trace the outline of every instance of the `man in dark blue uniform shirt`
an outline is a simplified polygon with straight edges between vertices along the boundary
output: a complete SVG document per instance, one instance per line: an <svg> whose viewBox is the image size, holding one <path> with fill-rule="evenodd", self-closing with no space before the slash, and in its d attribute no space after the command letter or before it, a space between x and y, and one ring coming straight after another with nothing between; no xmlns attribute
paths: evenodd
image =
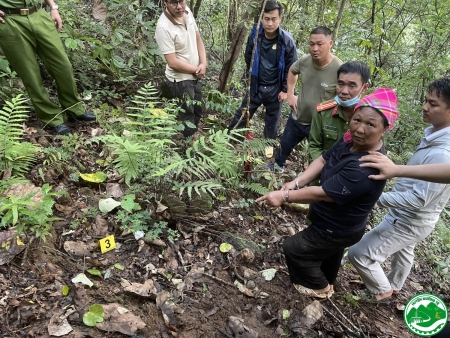
<svg viewBox="0 0 450 338"><path fill-rule="evenodd" d="M251 118L259 106L264 105L266 109L264 136L271 139L276 138L280 120L282 104L287 97L287 74L292 63L298 59L295 43L291 34L279 27L282 18L283 8L281 3L273 0L269 0L266 4L261 22L261 26L258 35L257 47L255 51L251 75L249 112ZM256 25L249 35L245 53L245 59L247 66L247 72L249 72L256 31ZM244 99L240 107L236 112L233 120L228 128L230 130L234 128L238 122L241 116L241 109L247 106L248 94ZM244 127L246 122L244 117L238 127Z"/></svg>

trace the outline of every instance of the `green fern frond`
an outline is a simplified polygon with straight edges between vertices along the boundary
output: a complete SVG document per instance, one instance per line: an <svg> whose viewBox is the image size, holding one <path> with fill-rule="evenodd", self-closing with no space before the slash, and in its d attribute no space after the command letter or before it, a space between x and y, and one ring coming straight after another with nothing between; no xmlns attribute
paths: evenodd
<svg viewBox="0 0 450 338"><path fill-rule="evenodd" d="M0 151L4 151L8 147L10 143L14 141L18 141L22 139L23 131L23 125L24 121L28 118L28 112L27 107L24 103L28 100L24 98L23 99L23 95L19 95L16 97L11 99L11 101L6 101L3 109L0 109Z"/></svg>
<svg viewBox="0 0 450 338"><path fill-rule="evenodd" d="M159 94L157 89L149 82L139 89L138 92L139 95L135 95L131 102L142 108L153 107L157 104L162 102L159 102Z"/></svg>
<svg viewBox="0 0 450 338"><path fill-rule="evenodd" d="M14 175L18 175L22 176L27 174L36 161L38 152L40 148L34 144L27 142L23 142L21 143L12 143L6 151L4 161L6 168L10 168Z"/></svg>
<svg viewBox="0 0 450 338"><path fill-rule="evenodd" d="M5 102L5 106L0 111L0 170L10 169L13 175L18 175L23 176L30 170L31 166L35 163L37 154L40 148L39 146L31 143L22 141L23 129L23 123L28 117L28 108L25 103L27 100L21 94Z"/></svg>
<svg viewBox="0 0 450 338"><path fill-rule="evenodd" d="M179 190L179 195L182 195L185 190L186 190L189 198L192 198L192 192L194 191L198 194L200 194L200 190L203 192L208 193L215 197L213 190L219 190L224 188L222 185L212 180L210 181L198 181L180 182L176 182L173 188L174 191Z"/></svg>
<svg viewBox="0 0 450 338"><path fill-rule="evenodd" d="M259 183L253 182L245 182L245 181L243 182L244 188L245 188L260 195L264 195L268 193L269 193L269 189L263 186Z"/></svg>
<svg viewBox="0 0 450 338"><path fill-rule="evenodd" d="M255 155L264 156L266 147L271 146L278 146L279 144L276 140L270 139L254 139L252 140L246 140L242 145L243 149L250 151Z"/></svg>
<svg viewBox="0 0 450 338"><path fill-rule="evenodd" d="M132 179L138 178L139 172L139 163L142 158L142 154L146 153L145 149L142 145L118 138L117 141L118 148L112 152L113 155L118 156L114 159L113 163L115 163L120 173L125 175L125 182L129 185Z"/></svg>

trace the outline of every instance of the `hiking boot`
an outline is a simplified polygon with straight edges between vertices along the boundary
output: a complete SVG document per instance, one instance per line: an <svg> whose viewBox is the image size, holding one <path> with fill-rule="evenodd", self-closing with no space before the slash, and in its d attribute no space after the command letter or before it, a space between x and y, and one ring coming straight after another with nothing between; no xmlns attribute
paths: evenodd
<svg viewBox="0 0 450 338"><path fill-rule="evenodd" d="M283 172L285 168L284 166L279 166L277 163L273 162L272 163L266 164L266 168L267 168L272 171L278 173L283 173Z"/></svg>
<svg viewBox="0 0 450 338"><path fill-rule="evenodd" d="M67 135L71 134L71 130L68 127L68 126L63 123L55 127L54 128L54 132L58 135Z"/></svg>
<svg viewBox="0 0 450 338"><path fill-rule="evenodd" d="M71 116L67 117L70 122L89 122L96 121L96 115L92 112L86 111L83 115L75 117Z"/></svg>

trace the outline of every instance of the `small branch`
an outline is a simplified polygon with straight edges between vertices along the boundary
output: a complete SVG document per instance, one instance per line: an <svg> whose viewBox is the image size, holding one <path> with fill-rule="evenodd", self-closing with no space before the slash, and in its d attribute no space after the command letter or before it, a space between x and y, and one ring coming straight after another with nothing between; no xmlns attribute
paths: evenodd
<svg viewBox="0 0 450 338"><path fill-rule="evenodd" d="M349 328L338 318L330 311L324 306L322 304L322 308L329 314L341 325L350 333L358 337L361 337L358 335Z"/></svg>
<svg viewBox="0 0 450 338"><path fill-rule="evenodd" d="M235 288L235 285L224 280L210 274L203 272L202 274L214 280L222 283L232 287Z"/></svg>
<svg viewBox="0 0 450 338"><path fill-rule="evenodd" d="M328 299L334 307L344 319L346 319L351 325L358 333L358 335L359 337L361 333L362 335L362 336L366 338L366 336L362 331L362 330L354 325L353 322L348 319L334 303L329 297Z"/></svg>
<svg viewBox="0 0 450 338"><path fill-rule="evenodd" d="M187 272L187 270L185 266L184 260L180 252L173 243L169 242L173 250L175 250L177 254L181 264L182 264L183 271L186 272Z"/></svg>

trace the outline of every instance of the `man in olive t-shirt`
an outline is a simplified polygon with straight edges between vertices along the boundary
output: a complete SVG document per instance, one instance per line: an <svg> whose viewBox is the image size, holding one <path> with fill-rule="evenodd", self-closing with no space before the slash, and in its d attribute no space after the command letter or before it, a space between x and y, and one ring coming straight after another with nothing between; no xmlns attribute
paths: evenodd
<svg viewBox="0 0 450 338"><path fill-rule="evenodd" d="M303 56L297 61L293 63L288 73L287 84L287 90L288 102L292 109L280 141L280 147L277 152L275 158L275 163L271 163L267 166L272 170L283 172L286 161L292 150L296 145L309 135L310 128L313 115L316 110L316 105L324 101L332 99L335 95L337 76L337 71L342 63L342 61L331 53L331 49L333 45L331 38L331 32L327 27L319 26L311 31L309 45L309 54ZM298 97L294 94L294 87L300 74L302 83Z"/></svg>

